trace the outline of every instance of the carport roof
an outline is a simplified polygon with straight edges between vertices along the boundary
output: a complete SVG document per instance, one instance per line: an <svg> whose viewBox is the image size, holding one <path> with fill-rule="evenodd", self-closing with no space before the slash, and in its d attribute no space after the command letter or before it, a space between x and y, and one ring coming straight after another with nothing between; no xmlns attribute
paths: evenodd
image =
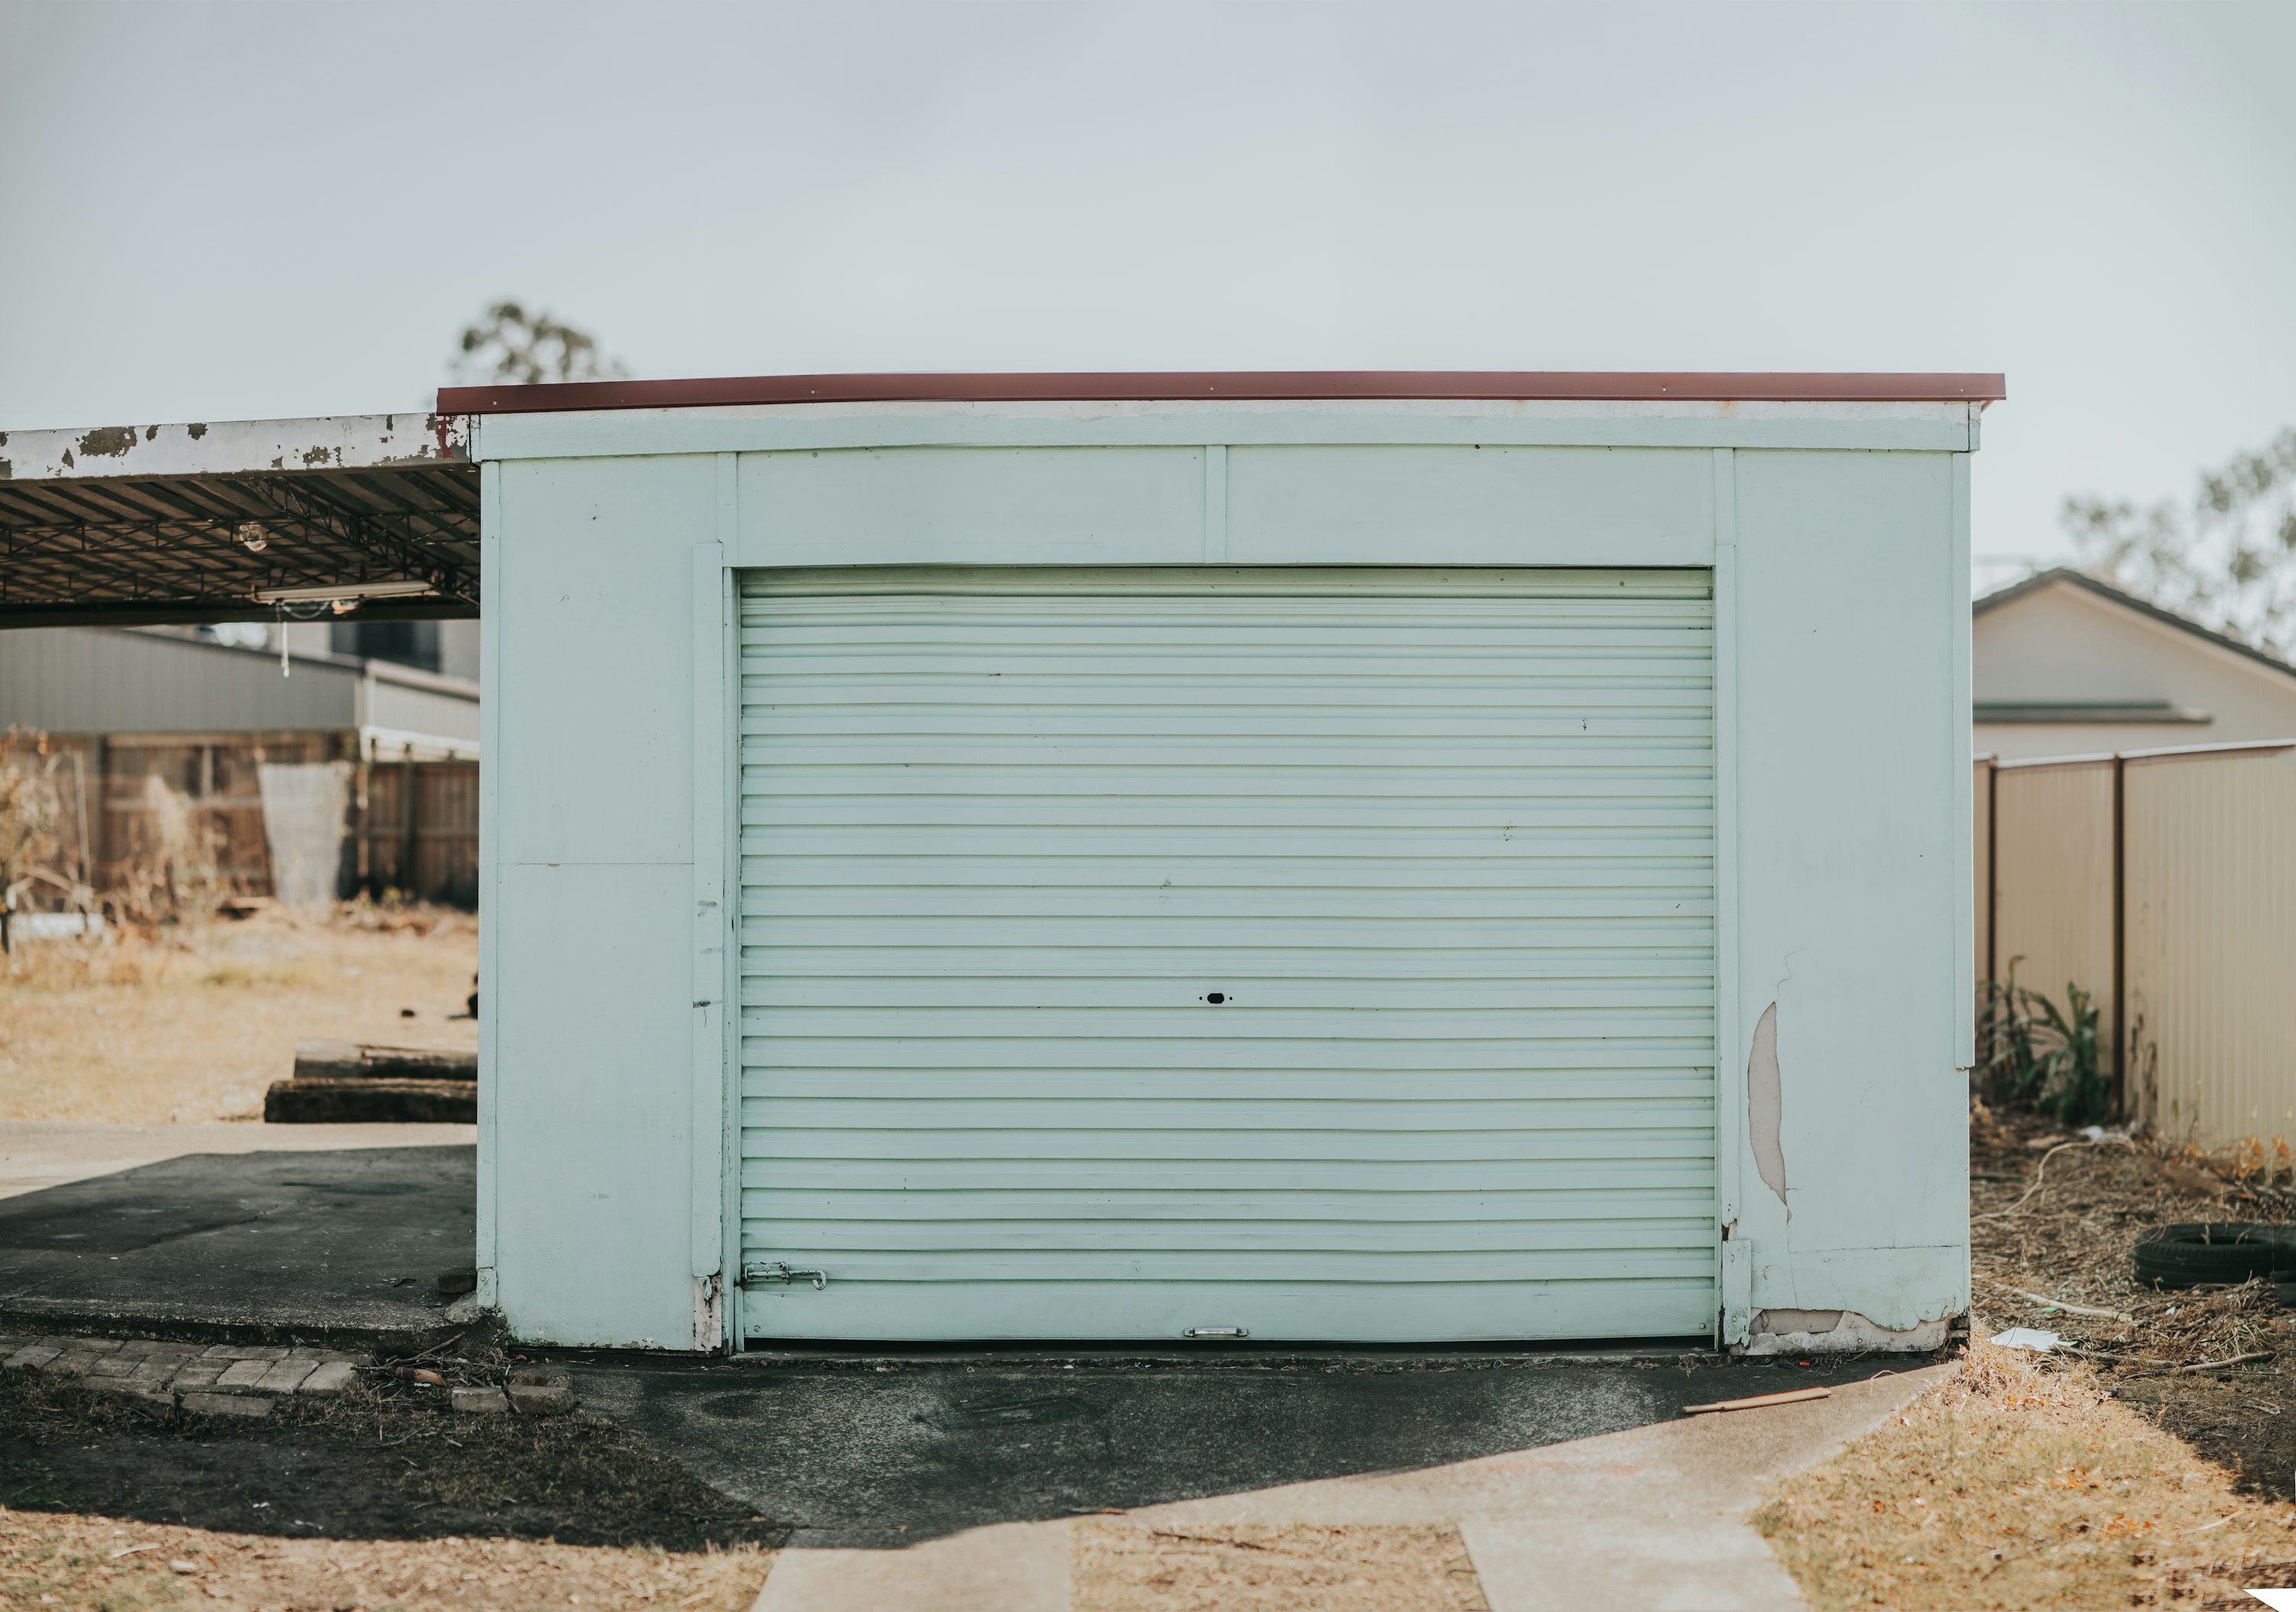
<svg viewBox="0 0 2296 1612"><path fill-rule="evenodd" d="M0 627L259 620L275 608L255 596L281 588L346 588L390 582L429 584L428 596L357 603L348 620L475 616L480 604L478 469L468 458L466 420L420 412L306 419L0 432Z"/></svg>

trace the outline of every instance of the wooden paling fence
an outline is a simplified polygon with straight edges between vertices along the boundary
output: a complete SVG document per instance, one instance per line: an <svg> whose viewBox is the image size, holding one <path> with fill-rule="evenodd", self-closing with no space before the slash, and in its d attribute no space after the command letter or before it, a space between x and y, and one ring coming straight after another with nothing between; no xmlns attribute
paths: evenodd
<svg viewBox="0 0 2296 1612"><path fill-rule="evenodd" d="M50 859L59 875L98 891L115 890L132 881L186 826L222 888L244 894L278 894L281 822L266 822L265 769L272 769L271 813L279 816L281 768L332 769L342 774L340 827L331 841L335 872L316 884L336 894L395 890L426 900L472 905L477 890L478 762L474 761L357 761L337 735L312 734L142 739L130 742L59 736L42 760L57 796L56 847ZM31 906L55 906L60 892L45 887L32 892ZM292 851L299 863L309 857L308 833Z"/></svg>

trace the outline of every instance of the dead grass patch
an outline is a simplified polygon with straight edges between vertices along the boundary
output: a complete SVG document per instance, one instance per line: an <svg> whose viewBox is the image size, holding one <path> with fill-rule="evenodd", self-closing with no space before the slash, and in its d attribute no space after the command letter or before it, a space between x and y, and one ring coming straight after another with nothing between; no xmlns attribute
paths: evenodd
<svg viewBox="0 0 2296 1612"><path fill-rule="evenodd" d="M771 1551L752 1544L683 1553L643 1548L586 1547L518 1540L458 1538L412 1541L285 1539L70 1514L29 1513L0 1508L0 1607L59 1607L116 1612L199 1606L281 1612L359 1612L498 1609L650 1607L698 1612L737 1612L752 1602L769 1569Z"/></svg>
<svg viewBox="0 0 2296 1612"><path fill-rule="evenodd" d="M1917 1612L2128 1606L2253 1604L2241 1586L2296 1583L2296 1508L2238 1493L2230 1475L2111 1395L2094 1370L2079 1365L2052 1367L2017 1352L1978 1344L1955 1380L1919 1400L1898 1419L1831 1460L1785 1482L1753 1519L1818 1609L1883 1607Z"/></svg>
<svg viewBox="0 0 2296 1612"><path fill-rule="evenodd" d="M1283 1526L1160 1528L1120 1522L1079 1522L1072 1531L1072 1606L1078 1612L1488 1612L1488 1605L1459 1531L1452 1526Z"/></svg>
<svg viewBox="0 0 2296 1612"><path fill-rule="evenodd" d="M289 1075L297 1041L322 1038L468 1047L477 1044L473 1022L448 1016L463 1011L478 956L475 919L441 909L395 913L356 904L322 918L301 918L275 908L242 921L215 920L101 942L29 942L0 967L0 1119L157 1123L258 1119L266 1086Z"/></svg>

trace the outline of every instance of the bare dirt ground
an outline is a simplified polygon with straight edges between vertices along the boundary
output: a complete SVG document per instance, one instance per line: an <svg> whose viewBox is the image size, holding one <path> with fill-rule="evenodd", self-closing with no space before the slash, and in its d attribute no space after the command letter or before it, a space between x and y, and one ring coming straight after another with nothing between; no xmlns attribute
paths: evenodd
<svg viewBox="0 0 2296 1612"><path fill-rule="evenodd" d="M703 1485L629 1430L586 1417L457 1416L437 1403L438 1390L386 1382L329 1407L283 1404L269 1421L160 1423L92 1402L77 1391L11 1373L0 1378L0 1606L111 1609L217 1606L280 1612L358 1612L644 1607L731 1612L750 1605L767 1574L775 1528Z"/></svg>
<svg viewBox="0 0 2296 1612"><path fill-rule="evenodd" d="M2133 1244L2146 1229L2175 1221L2290 1220L2284 1161L2257 1155L2211 1158L2144 1141L2080 1139L2033 1121L1980 1114L1972 1128L1974 1335L2021 1325L2059 1333L2073 1349L2044 1355L1978 1345L1960 1379L1836 1460L1785 1485L1757 1519L1815 1606L1925 1608L2143 1606L2256 1606L2243 1587L2296 1585L2296 1316L2280 1309L2267 1283L2157 1293L2138 1287L2130 1266Z"/></svg>
<svg viewBox="0 0 2296 1612"><path fill-rule="evenodd" d="M461 1047L475 1046L475 1023L463 1016L477 960L477 930L472 916L445 909L389 909L348 902L324 917L303 917L273 907L242 920L220 919L161 929L151 939L127 933L111 942L25 942L0 967L0 1119L156 1123L258 1119L266 1086L289 1075L298 1040L320 1038Z"/></svg>

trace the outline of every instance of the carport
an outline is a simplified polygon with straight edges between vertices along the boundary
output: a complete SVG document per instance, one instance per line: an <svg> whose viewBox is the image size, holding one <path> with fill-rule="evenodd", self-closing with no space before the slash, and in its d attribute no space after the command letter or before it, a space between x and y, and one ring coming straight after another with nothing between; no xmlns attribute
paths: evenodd
<svg viewBox="0 0 2296 1612"><path fill-rule="evenodd" d="M466 421L443 415L403 414L288 420L0 432L0 628L79 625L191 624L330 613L369 621L476 616L480 604L478 472L468 457Z"/></svg>

